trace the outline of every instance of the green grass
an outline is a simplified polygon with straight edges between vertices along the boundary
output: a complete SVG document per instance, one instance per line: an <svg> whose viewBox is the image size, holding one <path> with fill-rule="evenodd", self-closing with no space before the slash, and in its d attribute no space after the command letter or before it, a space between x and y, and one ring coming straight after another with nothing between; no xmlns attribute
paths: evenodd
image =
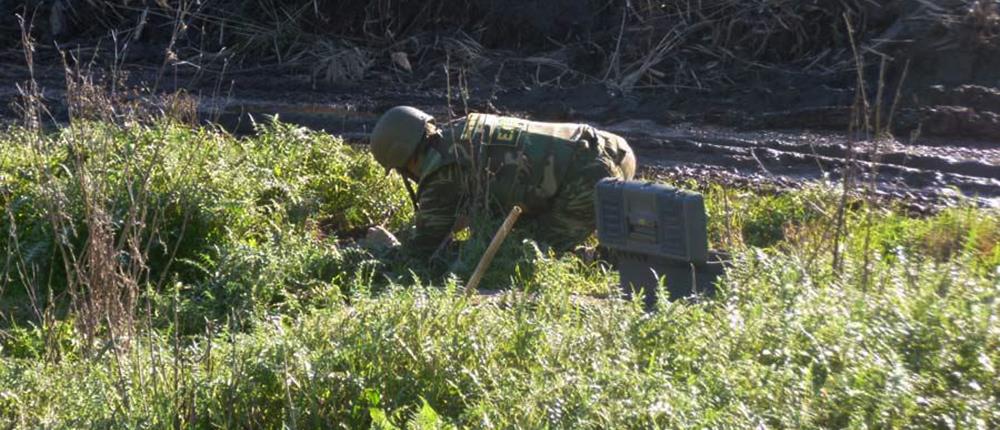
<svg viewBox="0 0 1000 430"><path fill-rule="evenodd" d="M172 125L119 128L89 124L44 136L47 145L33 145L40 137L12 129L0 137L0 180L5 232L16 220L19 248L7 236L0 255L21 255L45 276L22 276L8 267L0 301L8 318L0 330L0 428L394 428L994 428L1000 426L1000 244L1000 215L971 207L946 210L934 216L912 217L897 209L858 205L846 215L847 237L835 239L836 191L822 187L772 197L717 186L706 189L712 243L729 248L735 260L716 297L696 302L661 303L659 311L646 313L640 304L615 299L616 274L574 258L541 253L520 234L510 239L484 287L506 291L497 297L463 297L460 286L485 239L474 232L451 269L423 267L413 255L375 255L341 240L371 223L403 228L412 214L399 184L384 178L371 157L330 137L278 124L267 125L256 136L238 140L215 131ZM61 304L64 276L56 259L59 240L45 214L55 195L74 226L86 222L78 172L96 172L105 207L119 220L133 200L119 185L132 183L122 166L151 164L148 223L159 213L148 260L150 281L140 286L139 317L130 337L83 333L79 313ZM28 305L28 291L52 292L51 311L39 319ZM66 161L82 142L103 142L83 164ZM61 166L54 180L39 178L37 166ZM65 233L65 246L78 250L83 238ZM835 249L844 257L839 267L832 262ZM178 259L166 265L174 246Z"/></svg>

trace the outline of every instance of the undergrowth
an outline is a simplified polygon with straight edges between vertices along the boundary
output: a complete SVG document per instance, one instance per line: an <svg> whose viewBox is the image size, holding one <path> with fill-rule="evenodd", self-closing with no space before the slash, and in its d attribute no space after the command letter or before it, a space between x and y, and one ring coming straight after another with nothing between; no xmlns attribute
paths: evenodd
<svg viewBox="0 0 1000 430"><path fill-rule="evenodd" d="M655 312L616 297L617 275L601 264L549 252L519 232L507 241L483 287L498 294L468 297L460 291L493 226L472 233L442 267L427 266L425 256L368 251L354 244L369 225L404 231L412 215L405 191L365 153L332 137L273 122L245 139L214 130L167 123L119 126L83 122L49 134L14 128L0 134L0 206L3 210L0 352L0 428L397 428L994 428L1000 426L1000 303L1000 215L973 207L946 209L933 216L913 217L901 209L852 202L844 237L833 234L839 198L832 185L772 196L720 186L706 189L710 242L731 252L733 263L714 298L661 304ZM104 220L113 240L139 230L140 253L124 250L106 261L117 275L105 283L78 280L85 262L94 220ZM78 295L136 284L135 316L124 330L108 329L115 321L82 316L99 309L75 306L68 279L77 279Z"/></svg>
<svg viewBox="0 0 1000 430"><path fill-rule="evenodd" d="M328 279L338 272L350 252L335 248L336 241L361 234L372 224L398 229L410 218L412 209L400 183L387 176L366 151L354 149L337 138L275 122L261 125L254 138L238 139L215 130L168 123L146 126L115 126L83 122L47 135L14 128L0 135L0 202L4 208L0 225L7 234L0 246L4 259L0 289L6 296L29 297L35 310L58 304L60 295L86 293L72 290L76 284L84 290L116 289L120 283L137 282L161 292L178 283L184 310L190 308L191 324L225 315L252 313L265 304L293 305L298 301L285 291L308 290L317 279ZM89 286L87 276L97 263L87 258L102 245L94 242L94 224L106 225L114 234L107 241L119 265L111 281ZM133 239L137 250L116 244ZM28 311L25 307L13 307L13 313Z"/></svg>
<svg viewBox="0 0 1000 430"><path fill-rule="evenodd" d="M146 51L166 52L161 67L196 71L196 76L235 69L281 71L309 77L312 82L345 83L380 76L423 83L445 63L465 69L520 70L523 77L535 76L534 84L569 82L603 83L619 91L654 88L711 90L744 88L769 75L778 82L787 82L790 76L850 78L853 73L850 26L865 56L904 58L917 52L932 56L949 55L958 48L981 50L987 56L996 50L1000 11L995 3L981 0L805 1L722 0L691 2L659 2L616 0L559 0L522 2L512 9L507 2L492 0L458 0L338 2L295 0L133 2L129 0L84 1L39 0L0 3L0 49L15 47L19 28L15 14L37 20L43 43L39 58L56 57L50 46L83 46L116 53L115 61L158 63Z"/></svg>

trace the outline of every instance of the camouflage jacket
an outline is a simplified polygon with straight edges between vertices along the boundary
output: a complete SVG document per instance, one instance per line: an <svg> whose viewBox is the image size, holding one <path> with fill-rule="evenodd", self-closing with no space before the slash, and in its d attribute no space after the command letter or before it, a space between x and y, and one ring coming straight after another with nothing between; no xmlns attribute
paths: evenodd
<svg viewBox="0 0 1000 430"><path fill-rule="evenodd" d="M583 124L534 122L516 118L484 114L471 114L465 118L446 125L430 139L419 170L417 197L419 206L414 233L409 245L421 251L433 252L454 229L459 215L475 205L487 208L493 213L502 216L515 205L521 205L526 219L544 213L566 177L576 165L609 156L618 150L609 140L598 138L603 132Z"/></svg>

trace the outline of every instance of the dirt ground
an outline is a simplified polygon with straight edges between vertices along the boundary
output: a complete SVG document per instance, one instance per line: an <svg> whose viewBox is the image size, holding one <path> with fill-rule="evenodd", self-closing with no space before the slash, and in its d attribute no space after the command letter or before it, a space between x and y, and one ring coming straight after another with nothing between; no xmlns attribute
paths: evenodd
<svg viewBox="0 0 1000 430"><path fill-rule="evenodd" d="M966 202L988 207L1000 207L1000 89L974 85L930 86L922 93L923 103L898 106L892 121L894 138L873 139L860 133L848 134L854 96L851 88L824 87L813 92L806 83L786 83L784 91L762 88L718 94L695 91L634 91L625 95L603 85L538 85L523 74L507 77L483 73L459 87L445 85L446 78L417 85L385 77L344 86L317 85L306 76L253 73L218 78L180 74L161 79L162 92L182 89L199 98L198 110L202 120L216 122L234 133L252 132L252 123L277 114L282 120L344 136L351 141L364 142L379 114L394 105L407 104L426 110L442 121L473 111L501 113L548 121L584 121L624 136L636 150L644 177L721 183L778 191L843 177L850 165L859 190L874 180L879 198L901 200L919 212ZM63 103L65 83L60 67L40 67L36 73L54 120L65 121L67 113ZM0 117L13 122L18 92L15 85L29 78L24 67L0 66ZM137 85L148 85L156 78L151 71L137 70L130 79Z"/></svg>

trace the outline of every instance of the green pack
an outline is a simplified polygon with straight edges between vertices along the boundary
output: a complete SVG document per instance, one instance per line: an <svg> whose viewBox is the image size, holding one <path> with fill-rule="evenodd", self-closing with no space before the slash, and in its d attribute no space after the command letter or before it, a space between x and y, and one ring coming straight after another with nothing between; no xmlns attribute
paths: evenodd
<svg viewBox="0 0 1000 430"><path fill-rule="evenodd" d="M490 194L503 211L519 203L529 214L545 211L549 202L558 191L571 166L579 158L598 148L590 148L597 142L595 129L584 124L535 122L517 118L485 114L471 114L467 117L460 141L469 143L477 155L478 166Z"/></svg>

